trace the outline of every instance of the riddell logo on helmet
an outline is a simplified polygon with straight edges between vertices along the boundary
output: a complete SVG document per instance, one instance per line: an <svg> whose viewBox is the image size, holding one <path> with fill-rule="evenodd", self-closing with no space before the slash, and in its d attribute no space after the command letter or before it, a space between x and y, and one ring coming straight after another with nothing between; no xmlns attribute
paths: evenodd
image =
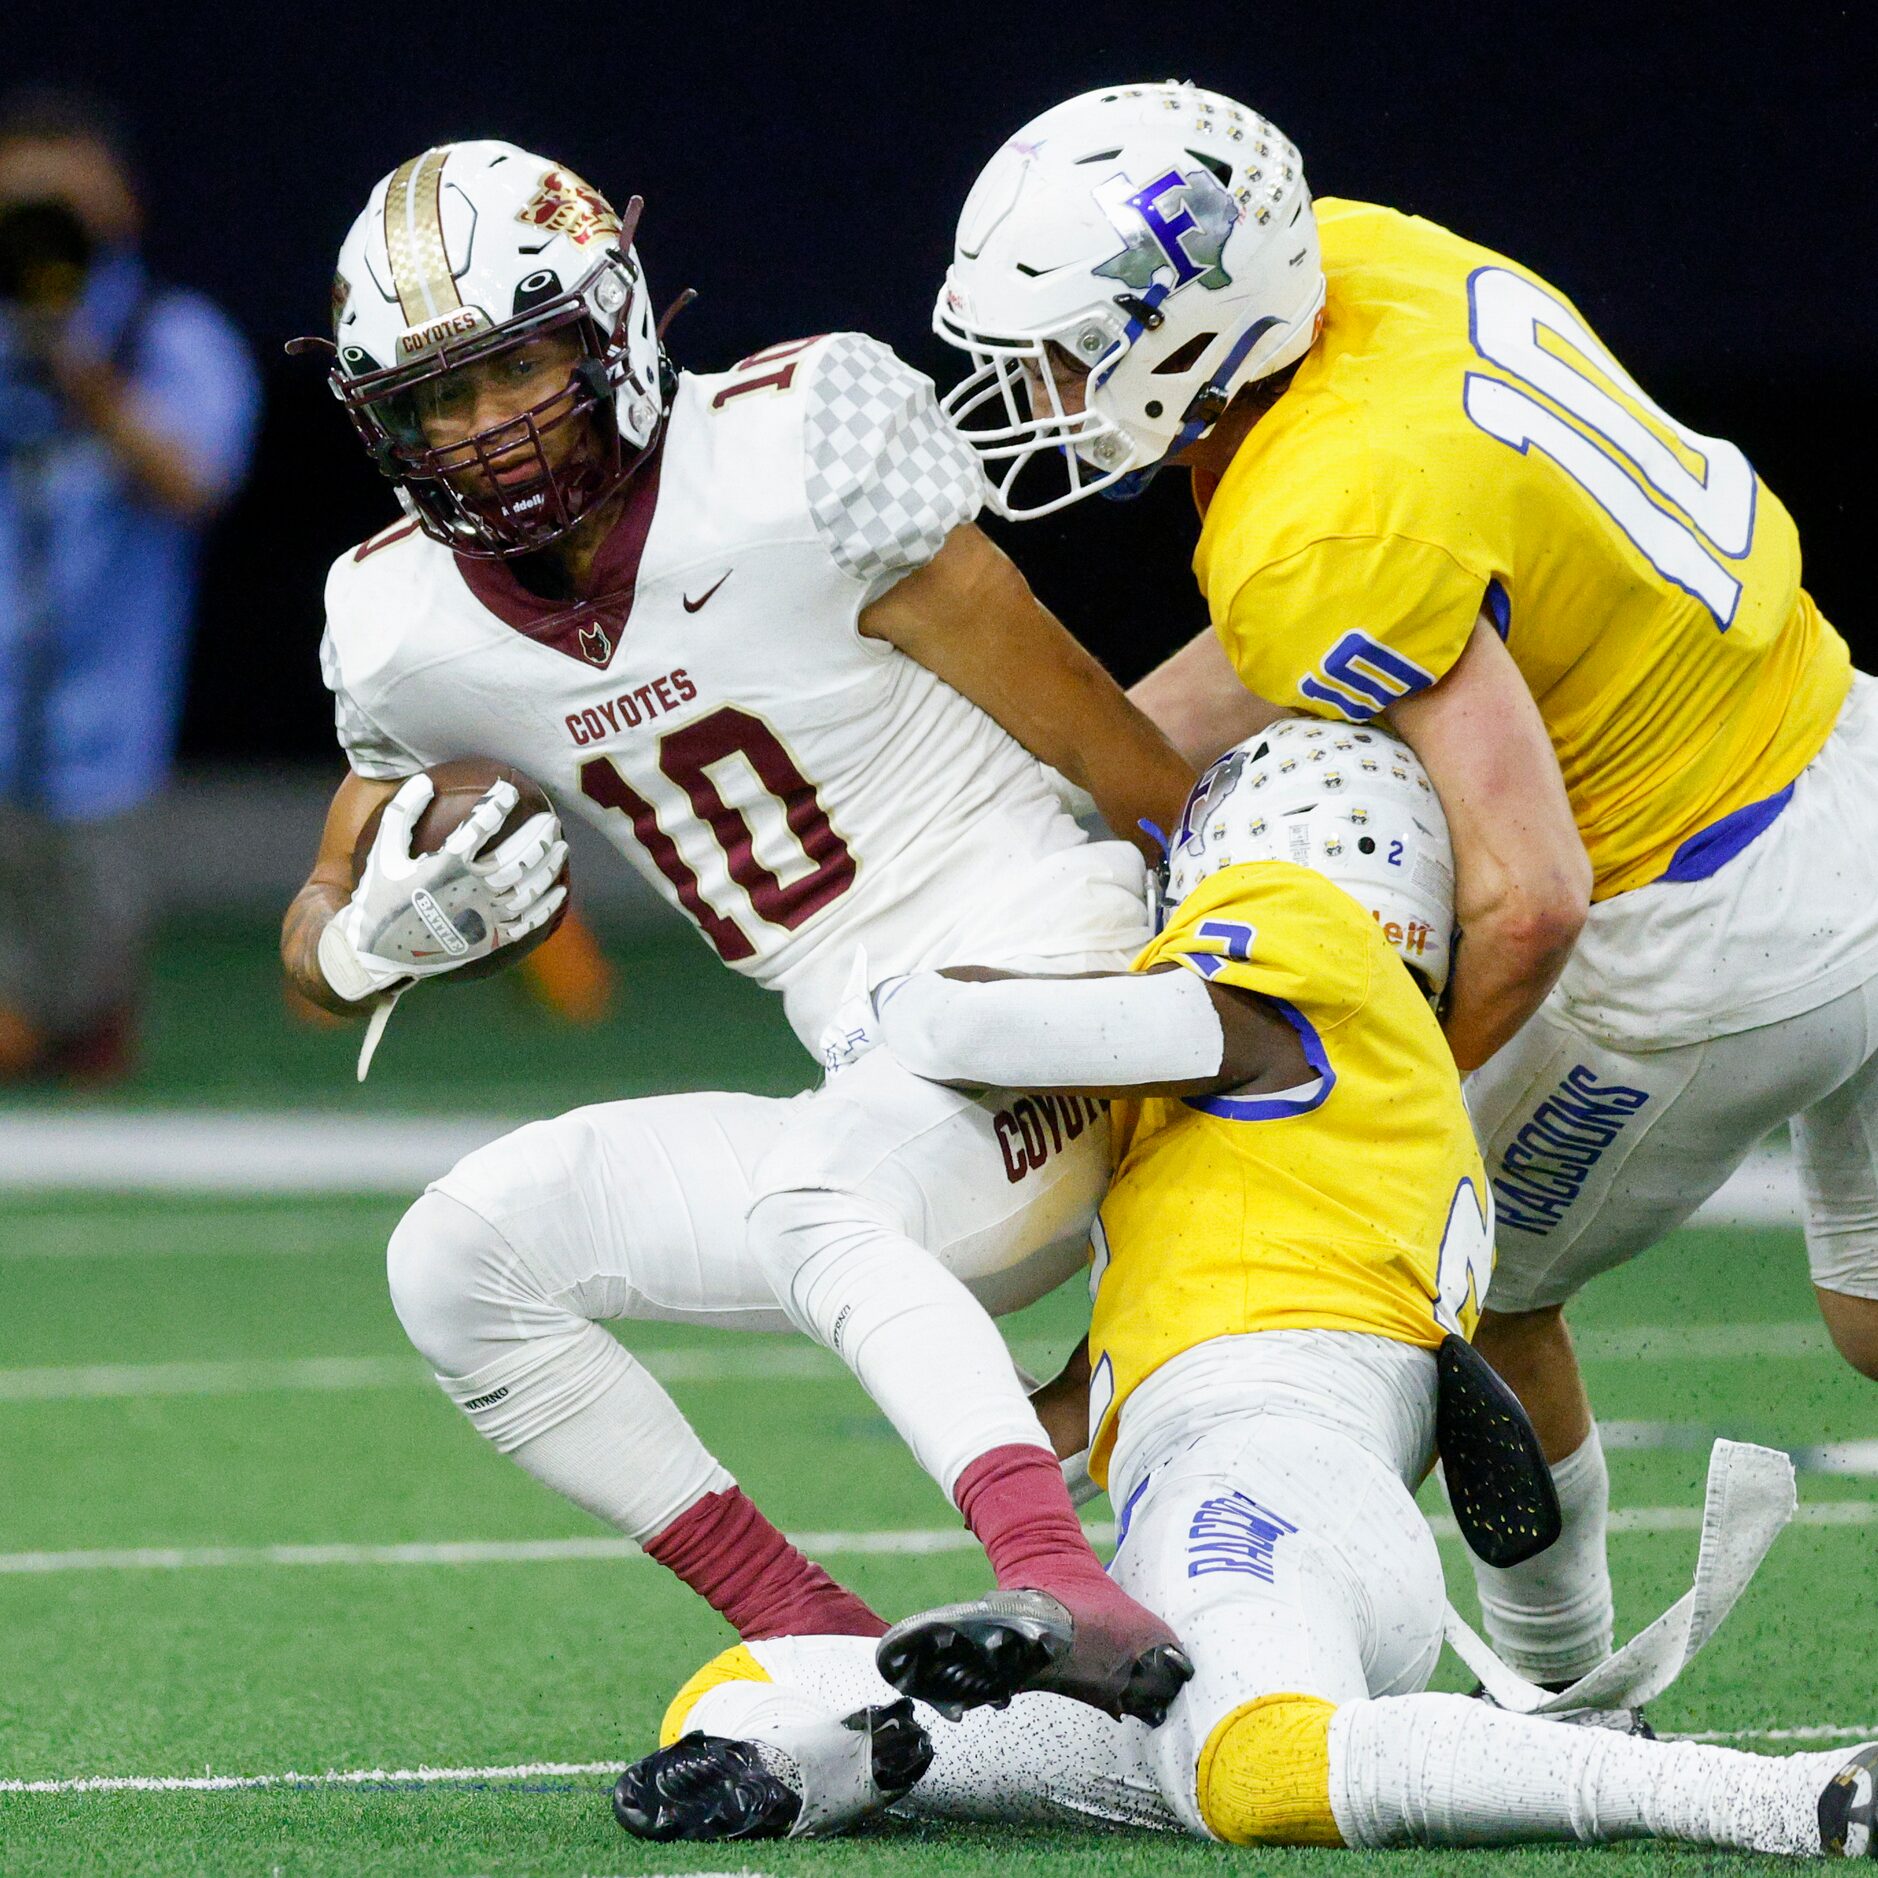
<svg viewBox="0 0 1878 1878"><path fill-rule="evenodd" d="M422 326L413 328L400 335L400 349L407 354L413 354L430 348L449 338L479 329L489 323L481 310L465 308L451 312Z"/></svg>
<svg viewBox="0 0 1878 1878"><path fill-rule="evenodd" d="M1425 922L1412 921L1405 924L1392 920L1385 920L1379 910L1372 909L1372 916L1377 922L1385 939L1391 944L1419 956L1425 953L1431 933L1431 927Z"/></svg>
<svg viewBox="0 0 1878 1878"><path fill-rule="evenodd" d="M621 221L603 196L569 169L556 168L546 171L534 196L518 213L517 219L562 235L582 247L598 237L617 234Z"/></svg>

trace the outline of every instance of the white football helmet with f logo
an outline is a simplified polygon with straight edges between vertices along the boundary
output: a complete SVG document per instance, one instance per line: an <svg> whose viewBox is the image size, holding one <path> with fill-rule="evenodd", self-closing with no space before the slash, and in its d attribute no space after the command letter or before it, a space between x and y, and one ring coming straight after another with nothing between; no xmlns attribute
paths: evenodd
<svg viewBox="0 0 1878 1878"><path fill-rule="evenodd" d="M1273 125L1248 108L1185 82L1107 87L1063 103L1024 126L982 171L961 213L954 259L935 309L935 331L970 354L975 368L945 403L986 462L1001 513L1018 518L1048 513L1093 492L1136 494L1159 465L1210 429L1240 387L1292 363L1310 345L1325 295L1317 232L1298 152ZM1054 485L1020 495L1014 487L1033 463L1060 471ZM1085 371L1083 409L1065 408L1058 379Z"/></svg>

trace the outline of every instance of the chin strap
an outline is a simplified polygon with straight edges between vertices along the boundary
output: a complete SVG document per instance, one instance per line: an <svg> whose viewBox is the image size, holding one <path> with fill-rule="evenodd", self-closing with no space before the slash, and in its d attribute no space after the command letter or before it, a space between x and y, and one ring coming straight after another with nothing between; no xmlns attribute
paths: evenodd
<svg viewBox="0 0 1878 1878"><path fill-rule="evenodd" d="M1279 323L1275 315L1255 321L1236 342L1211 380L1197 391L1183 414L1182 427L1161 457L1153 463L1127 473L1097 492L1107 499L1121 501L1135 499L1145 492L1160 470L1211 429L1231 404L1232 394L1227 388L1235 372L1269 329Z"/></svg>

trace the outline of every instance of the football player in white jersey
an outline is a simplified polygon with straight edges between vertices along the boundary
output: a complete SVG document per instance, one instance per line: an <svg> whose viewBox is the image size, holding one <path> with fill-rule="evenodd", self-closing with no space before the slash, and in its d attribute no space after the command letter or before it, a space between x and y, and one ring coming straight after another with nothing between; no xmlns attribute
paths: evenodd
<svg viewBox="0 0 1878 1878"><path fill-rule="evenodd" d="M666 1745L627 1770L623 1810L643 1838L706 1840L830 1836L886 1809L919 1821L1084 1828L1097 1823L1253 1845L1489 1847L1551 1841L1603 1844L1642 1837L1781 1855L1871 1859L1878 1844L1878 1744L1778 1755L1629 1735L1502 1711L1462 1696L1413 1691L1344 1700L1317 1755L1274 1764L1267 1788L1247 1793L1237 1826L1199 1812L1192 1769L1172 1780L1163 1741L1174 1725L1153 1731L1047 1694L1018 1694L1006 1709L976 1708L955 1723L897 1694L880 1676L866 1639L831 1635L758 1641L723 1653L678 1691L661 1730Z"/></svg>
<svg viewBox="0 0 1878 1878"><path fill-rule="evenodd" d="M876 974L959 963L1068 972L1122 965L1146 933L1142 857L1125 841L1088 839L1066 807L1066 776L1122 831L1176 812L1191 773L974 526L983 479L923 378L856 333L780 343L715 376L675 372L662 348L629 225L570 170L501 142L429 149L381 181L343 246L334 291L333 384L408 517L334 564L322 661L350 769L282 938L288 977L313 1000L350 1013L526 935L558 904L559 829L544 816L478 859L514 801L500 784L436 856L408 851L431 764L469 754L516 765L597 828L730 966L781 992L797 1036L816 1050L859 958ZM530 1126L466 1158L415 1202L389 1246L391 1294L407 1331L476 1428L535 1475L643 1544L750 1636L885 1627L786 1546L602 1320L634 1317L809 1331L844 1357L986 1546L1001 1585L1048 1592L1074 1639L1053 1688L1157 1718L1186 1670L1171 1631L1113 1586L1081 1537L1055 1458L987 1311L1021 1307L1075 1270L1106 1175L1107 1120L1099 1105L989 1093L976 1102L908 1075L884 1056L795 1101L699 1094L600 1105ZM353 846L371 810L390 804L357 879Z"/></svg>

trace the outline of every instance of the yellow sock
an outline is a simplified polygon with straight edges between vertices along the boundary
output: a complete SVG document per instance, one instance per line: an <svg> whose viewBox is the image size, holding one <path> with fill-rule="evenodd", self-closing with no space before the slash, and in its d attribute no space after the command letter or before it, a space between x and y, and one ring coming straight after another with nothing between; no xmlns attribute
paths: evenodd
<svg viewBox="0 0 1878 1878"><path fill-rule="evenodd" d="M746 1645L739 1644L719 1654L691 1676L673 1698L660 1725L659 1746L670 1746L685 1733L691 1713L701 1698L710 1690L723 1684L736 1681L769 1682L773 1680Z"/></svg>
<svg viewBox="0 0 1878 1878"><path fill-rule="evenodd" d="M1233 1711L1212 1730L1200 1757L1197 1782L1198 1809L1209 1829L1225 1842L1241 1845L1342 1845L1330 1804L1328 1733L1334 1704L1301 1694L1280 1693L1262 1697Z"/></svg>

